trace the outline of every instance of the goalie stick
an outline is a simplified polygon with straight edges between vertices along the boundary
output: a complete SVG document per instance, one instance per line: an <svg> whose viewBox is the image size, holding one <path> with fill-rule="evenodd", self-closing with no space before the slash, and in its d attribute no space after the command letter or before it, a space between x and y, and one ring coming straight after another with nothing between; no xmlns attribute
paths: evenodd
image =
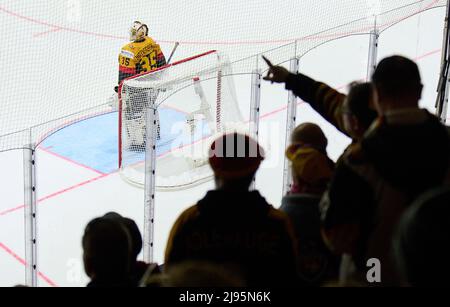
<svg viewBox="0 0 450 307"><path fill-rule="evenodd" d="M160 113L156 112L157 124L157 140L160 140L161 138L161 128L159 118L159 114ZM179 42L176 42L168 59L166 63L166 65L169 65L171 60L172 60L174 54L179 45ZM155 94L156 94L153 98L153 100L157 100L156 99L161 91L162 90L158 90ZM163 93L165 91L164 89Z"/></svg>
<svg viewBox="0 0 450 307"><path fill-rule="evenodd" d="M170 64L170 63L175 52L179 45L179 42L176 42L174 47L167 61L167 65Z"/></svg>

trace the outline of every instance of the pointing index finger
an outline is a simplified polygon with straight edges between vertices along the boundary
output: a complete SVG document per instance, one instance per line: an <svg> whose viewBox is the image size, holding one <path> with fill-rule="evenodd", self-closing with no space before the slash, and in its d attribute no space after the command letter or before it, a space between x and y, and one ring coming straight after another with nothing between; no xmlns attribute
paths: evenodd
<svg viewBox="0 0 450 307"><path fill-rule="evenodd" d="M273 64L264 56L262 56L263 59L269 67L273 67Z"/></svg>

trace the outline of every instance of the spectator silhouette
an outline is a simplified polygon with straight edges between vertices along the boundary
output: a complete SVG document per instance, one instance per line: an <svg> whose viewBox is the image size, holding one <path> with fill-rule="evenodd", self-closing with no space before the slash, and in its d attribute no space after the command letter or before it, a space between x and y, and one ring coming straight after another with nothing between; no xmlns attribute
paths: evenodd
<svg viewBox="0 0 450 307"><path fill-rule="evenodd" d="M86 226L82 241L84 266L86 274L90 277L91 281L87 287L132 287L134 285L129 277L130 267L130 239L127 231L120 222L107 218L96 218Z"/></svg>
<svg viewBox="0 0 450 307"><path fill-rule="evenodd" d="M296 281L296 258L295 237L289 218L282 212L273 208L257 191L249 191L250 186L264 156L263 149L253 140L247 136L235 133L222 136L211 144L209 161L215 175L216 189L210 192L194 206L183 212L174 225L171 231L166 249L165 264L165 269L170 269L173 265L188 261L208 261L241 275L249 286L293 286Z"/></svg>
<svg viewBox="0 0 450 307"><path fill-rule="evenodd" d="M394 242L394 249L398 266L399 266L405 285L417 287L444 287L448 286L448 276L450 276L450 267L446 264L450 258L448 227L450 223L450 189L438 188L423 195L407 210L403 216L396 234Z"/></svg>
<svg viewBox="0 0 450 307"><path fill-rule="evenodd" d="M121 223L125 228L127 230L130 237L131 252L130 257L130 279L138 286L142 278L149 267L149 264L138 260L138 255L140 254L143 245L142 236L138 227L136 223L132 219L124 217L119 214L114 212L110 212L103 216L106 218L109 218L117 221ZM157 265L151 273L156 274L160 273Z"/></svg>
<svg viewBox="0 0 450 307"><path fill-rule="evenodd" d="M319 203L322 196L326 189L334 171L334 164L326 154L326 147L328 142L320 127L311 123L304 123L296 128L292 136L292 145L287 149L286 154L292 165L293 187L291 193L283 198L281 209L290 217L294 227L298 243L299 271L301 281L306 285L318 286L326 281L338 278L339 257L333 255L326 247L321 237Z"/></svg>

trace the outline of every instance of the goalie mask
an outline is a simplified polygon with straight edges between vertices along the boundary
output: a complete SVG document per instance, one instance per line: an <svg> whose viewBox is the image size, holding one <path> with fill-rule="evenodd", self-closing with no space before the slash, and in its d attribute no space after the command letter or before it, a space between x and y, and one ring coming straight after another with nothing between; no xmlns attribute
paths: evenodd
<svg viewBox="0 0 450 307"><path fill-rule="evenodd" d="M143 40L148 34L148 26L138 21L135 21L130 29L130 41L134 42Z"/></svg>

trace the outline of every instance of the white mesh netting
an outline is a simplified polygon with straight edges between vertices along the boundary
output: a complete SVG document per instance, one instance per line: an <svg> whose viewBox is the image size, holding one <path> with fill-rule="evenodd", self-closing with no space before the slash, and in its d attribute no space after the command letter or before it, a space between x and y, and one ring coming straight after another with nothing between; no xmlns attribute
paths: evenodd
<svg viewBox="0 0 450 307"><path fill-rule="evenodd" d="M289 61L295 57L300 59L300 71L344 91L345 84L366 77L369 33L376 28L381 32L379 59L396 51L418 61L424 76L425 99L433 112L439 67L446 0L294 0L278 1L260 0L122 1L100 0L0 0L1 51L0 56L0 93L2 109L0 113L0 160L3 172L0 182L5 196L0 209L4 234L1 240L5 273L0 276L0 284L7 286L24 282L20 267L25 263L33 265L32 257L22 248L32 242L29 231L24 245L23 203L28 209L32 200L24 196L36 191L22 174L30 171L31 161L24 161L20 148L37 148L37 200L40 210L38 228L40 283L48 285L74 286L86 284L82 276L81 245L71 243L79 242L83 225L93 218L113 210L135 219L143 231L144 245L156 249L155 261L162 263L168 233L179 213L202 197L212 182L187 190L150 194L125 183L117 176L118 158L122 164L121 176L135 185L142 186L144 159L142 148L145 120L144 107L154 102L158 108L161 138L157 142L156 186L162 189L190 187L209 179L211 174L205 162L205 150L218 127L249 130L250 84L254 72L263 73L267 66L260 60L263 53L274 63L289 67ZM176 42L181 42L171 63L216 49L222 58L213 55L131 80L122 88L123 100L119 132L119 112L108 103L118 80L118 55L122 47L129 42L128 30L134 20L148 23L150 36L159 44L167 58ZM287 92L281 87L264 82L261 87L261 122L259 138L269 155L258 173L256 186L273 205L278 205L282 196L282 173L285 145ZM307 105L298 102L297 123L311 121L320 124L330 141L329 152L332 159L340 156L348 141ZM157 203L155 211L148 200ZM155 239L151 229L155 220ZM9 265L9 260L22 262Z"/></svg>
<svg viewBox="0 0 450 307"><path fill-rule="evenodd" d="M150 34L162 47L165 54L169 53L175 41L180 41L181 45L175 59L181 59L213 49L222 51L233 62L285 45L298 56L330 40L350 35L366 34L372 29L376 20L379 29L383 30L420 12L445 5L446 0L430 0L414 1L410 0L324 1L288 1L274 2L269 0L231 1L167 1L157 0L149 3L133 0L123 2L75 0L66 1L52 0L37 0L32 2L3 0L0 4L2 50L0 54L2 111L0 117L0 151L23 147L30 143L35 143L53 131L78 119L110 111L106 102L117 80L117 54L127 39L126 32L132 21L138 19L149 23ZM233 66L234 73L249 72L255 67L256 59ZM293 56L292 52L279 52L279 58L271 58L276 64L286 61ZM21 41L20 48L12 47L17 40ZM35 30L29 31L31 25Z"/></svg>
<svg viewBox="0 0 450 307"><path fill-rule="evenodd" d="M229 62L225 56L216 51L210 51L172 64L153 72L125 80L120 90L120 104L119 161L123 177L131 183L142 187L144 183L146 128L146 110L150 107L157 108L157 121L155 129L157 130L157 187L161 189L186 188L211 178L212 174L208 164L208 146L218 134L233 131L248 132L249 125L245 123L237 102L232 70Z"/></svg>

